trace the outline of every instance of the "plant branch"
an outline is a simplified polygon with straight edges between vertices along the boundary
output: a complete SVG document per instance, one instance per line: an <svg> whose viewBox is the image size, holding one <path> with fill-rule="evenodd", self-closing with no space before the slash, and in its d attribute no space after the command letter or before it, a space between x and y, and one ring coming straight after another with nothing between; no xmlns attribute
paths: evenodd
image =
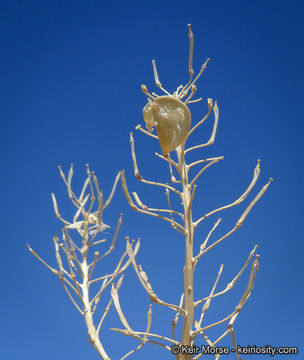
<svg viewBox="0 0 304 360"><path fill-rule="evenodd" d="M188 133L186 137L186 141L192 133L201 125L202 125L209 116L211 112L213 106L212 99L209 98L207 99L208 111L204 118L197 123Z"/></svg>
<svg viewBox="0 0 304 360"><path fill-rule="evenodd" d="M195 183L198 179L203 173L206 170L211 166L216 163L220 160L223 160L224 158L225 157L221 156L217 158L216 158L200 170L191 182L190 184L190 188L192 188Z"/></svg>
<svg viewBox="0 0 304 360"><path fill-rule="evenodd" d="M181 194L178 190L173 187L168 185L169 184L163 184L163 183L146 180L140 175L137 164L135 149L134 143L134 139L131 131L130 134L130 141L132 156L134 171L134 173L137 179L142 182L148 184L163 187L176 193L180 198Z"/></svg>
<svg viewBox="0 0 304 360"><path fill-rule="evenodd" d="M252 180L248 187L245 191L237 200L230 204L223 206L212 211L208 213L199 219L195 222L195 226L196 226L202 221L208 217L220 211L225 210L234 206L236 206L243 202L249 194L255 185L259 177L260 173L260 160L257 160L257 164L254 170L254 172Z"/></svg>
<svg viewBox="0 0 304 360"><path fill-rule="evenodd" d="M263 195L266 191L273 180L271 178L268 183L265 185L254 199L249 205L243 213L237 222L234 228L231 230L218 240L216 241L201 253L204 254L218 244L228 237L234 232L241 227L241 226L252 208Z"/></svg>
<svg viewBox="0 0 304 360"><path fill-rule="evenodd" d="M217 103L217 101L215 101L215 104L213 108L215 119L214 125L211 136L207 143L202 144L191 147L185 150L185 154L193 150L211 145L214 143L215 138L218 124L219 114Z"/></svg>
<svg viewBox="0 0 304 360"><path fill-rule="evenodd" d="M121 176L121 182L123 191L126 198L128 202L132 209L144 214L150 215L161 219L166 221L170 223L173 228L177 227L183 233L185 230L180 224L173 220L150 211L144 210L135 205L129 193L126 182L124 169L123 171L122 169Z"/></svg>
<svg viewBox="0 0 304 360"><path fill-rule="evenodd" d="M147 135L153 138L158 140L159 139L158 136L155 135L149 132L142 128L140 124L136 126L135 129L140 131L146 135Z"/></svg>
<svg viewBox="0 0 304 360"><path fill-rule="evenodd" d="M201 303L209 300L218 296L222 295L227 292L231 290L234 286L247 267L251 260L255 254L257 247L257 245L255 245L254 248L249 255L245 263L241 269L231 282L227 284L226 288L223 290L219 292L208 296L194 303L194 305L195 307Z"/></svg>
<svg viewBox="0 0 304 360"><path fill-rule="evenodd" d="M132 247L130 245L128 239L127 240L127 252L130 259L132 263L134 269L141 283L145 290L148 294L152 302L154 302L160 305L165 306L175 311L180 312L183 314L185 314L184 310L180 307L176 305L167 303L158 298L157 296L153 290L151 285L146 274L140 265L138 266L136 262Z"/></svg>

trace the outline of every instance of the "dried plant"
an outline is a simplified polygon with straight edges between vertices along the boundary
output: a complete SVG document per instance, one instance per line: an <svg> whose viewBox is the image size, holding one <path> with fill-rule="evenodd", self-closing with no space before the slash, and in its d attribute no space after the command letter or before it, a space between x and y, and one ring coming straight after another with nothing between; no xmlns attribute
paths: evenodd
<svg viewBox="0 0 304 360"><path fill-rule="evenodd" d="M130 206L135 210L141 213L153 216L170 223L173 229L184 235L185 244L184 291L179 304L170 304L162 300L155 294L146 274L141 267L137 265L132 247L128 246L127 251L140 282L149 296L152 302L169 308L175 313L172 323L172 338L150 333L148 324L146 332L134 331L128 326L118 301L117 290L113 291L115 298L115 305L125 329L114 329L126 335L131 336L141 341L141 345L147 342L153 342L176 354L178 359L199 359L204 353L199 354L194 357L186 351L183 355L180 351L182 345L192 351L197 337L200 334L209 346L213 347L221 341L226 335L230 334L237 358L240 359L237 349L233 326L236 319L252 291L258 268L258 257L256 253L257 245L253 249L243 267L230 283L222 291L215 291L223 269L221 265L216 279L209 295L197 300L193 298L194 285L193 280L196 264L203 255L227 238L240 228L253 207L263 195L271 183L272 179L264 186L250 203L230 231L209 245L208 241L215 230L221 222L221 218L218 219L201 245L198 253L194 254L193 247L195 230L201 222L210 216L237 205L245 200L257 182L260 172L260 160L257 161L252 180L245 192L235 201L209 212L194 221L192 214L192 207L199 177L212 165L223 159L223 156L203 159L190 163L186 163L186 155L193 151L213 144L215 139L218 124L219 114L217 103L208 98L207 102L208 110L206 115L190 129L191 115L186 104L203 100L201 98L190 101L197 89L195 84L202 74L206 67L209 59L203 64L197 76L193 79L194 72L192 67L194 39L190 24L189 29L189 82L185 85L180 85L172 95L162 87L158 75L155 59L153 65L155 84L167 95L162 96L149 92L146 86L142 84L142 90L148 97L148 102L143 111L148 132L139 125L135 126L137 130L159 141L163 154L154 154L168 164L171 176L171 184L148 180L144 179L139 171L136 156L133 134L130 132L130 140L134 171L136 178L143 183L160 187L165 189L168 205L168 209L158 209L149 207L143 204L136 192L132 192L132 199L127 186L125 172L121 171L121 181L124 194ZM253 258L247 286L239 302L231 314L213 324L204 324L203 320L212 299L225 293L232 289ZM189 138L210 116L213 110L214 117L214 126L209 140L205 143L189 147L185 146ZM207 335L207 330L223 323L227 323L227 329L216 339L210 339ZM170 194L178 197L181 201L181 210L172 209L170 202ZM181 340L176 340L175 329L179 318L183 319ZM204 166L189 180L189 169L201 164ZM176 159L172 158L169 153L175 149ZM154 125L158 135L151 134ZM195 310L200 312L199 316L195 318ZM220 354L215 354L215 359L219 358ZM185 96L186 100L182 101Z"/></svg>
<svg viewBox="0 0 304 360"><path fill-rule="evenodd" d="M59 212L57 202L54 194L52 194L53 205L56 216L63 224L61 241L55 233L53 238L57 263L57 268L53 268L45 261L28 245L30 252L58 277L74 306L84 318L88 330L89 340L102 359L106 360L110 359L100 340L100 330L106 316L114 300L109 295L109 301L102 315L96 322L95 312L98 304L106 289L113 285L112 291L117 291L122 284L124 272L129 265L131 261L125 251L118 261L112 273L101 276L93 276L96 265L114 250L115 244L122 221L122 214L120 215L109 249L103 249L101 254L97 249L105 245L106 239L97 239L109 226L103 222L103 212L110 204L120 177L119 172L115 180L111 193L105 202L96 175L87 167L87 176L80 195L78 198L72 189L73 166L72 164L67 179L60 166L59 168L60 174L67 188L69 198L76 209L75 214L71 222L64 219ZM133 243L127 243L132 249L132 254L138 252L139 241L133 247ZM113 282L118 276L119 278L115 286ZM73 230L73 238L70 236ZM95 289L91 288L95 285Z"/></svg>
<svg viewBox="0 0 304 360"><path fill-rule="evenodd" d="M72 303L84 318L88 331L90 341L101 358L105 360L110 359L100 340L101 326L113 303L122 324L123 329L113 328L111 329L138 340L140 345L124 355L121 360L125 359L148 343L153 343L165 349L179 360L199 359L204 353L192 352L198 336L202 336L208 346L215 347L226 335L230 334L236 356L239 360L233 325L236 319L252 292L259 265L256 244L241 269L223 290L217 290L217 286L223 271L223 265L220 265L218 273L209 294L199 299L194 299L194 272L199 259L239 229L253 207L269 187L271 178L248 205L234 226L224 235L209 243L221 221L221 217L217 220L200 246L198 253L194 254L194 234L197 227L208 217L238 205L244 201L253 189L260 175L260 160L258 160L250 184L240 197L231 203L215 209L194 220L192 214L192 208L199 178L211 166L222 160L223 156L201 159L190 163L186 163L186 156L191 152L212 145L215 139L219 117L217 102L207 98L207 114L191 128L191 113L187 105L203 99L191 100L197 90L196 83L208 65L209 57L195 78L192 64L193 60L194 37L189 24L189 80L186 85L180 85L172 95L160 83L155 60L152 61L156 86L166 95L150 94L146 86L142 84L142 91L148 96L148 102L143 111L147 131L137 124L137 130L159 142L163 153L154 154L168 164L171 184L145 179L139 172L136 156L133 134L130 132L130 143L135 177L143 183L165 189L167 208L154 208L144 205L136 192L129 193L124 169L117 175L111 193L105 203L95 174L87 167L87 175L80 196L76 196L72 189L73 165L71 167L67 178L59 166L60 174L67 188L69 198L77 210L71 222L66 220L59 213L56 198L52 195L55 214L63 224L61 240L54 234L54 243L57 262L57 268L53 268L28 246L31 253L59 278ZM96 249L104 245L105 239L97 240L96 237L109 227L103 221L103 212L111 202L119 179L125 196L130 206L137 212L159 218L170 224L172 228L184 236L185 240L184 289L178 304L169 303L157 296L142 266L137 264L136 257L140 244L139 240L135 243L126 236L126 249L112 273L96 277L93 276L96 264L113 251L122 220L120 215L110 247L101 254ZM131 328L121 306L118 291L122 283L124 272L131 263L141 284L152 302L170 309L174 313L171 325L172 337L151 332L152 310L151 304L147 313L147 325L145 331L138 331ZM234 310L225 317L213 323L205 323L205 315L213 299L230 291L247 268L250 267L248 283ZM214 113L214 124L209 140L202 144L186 147L187 140ZM111 284L111 295L102 316L95 322L96 308L104 292ZM215 339L211 339L208 330L226 322L226 329ZM177 196L181 203L181 209L173 209L171 196ZM179 319L182 319L181 339L177 339L175 332ZM189 171L197 166L202 166L190 180ZM100 284L98 290L92 292L92 285ZM72 230L80 238L76 240L71 235ZM216 360L220 357L220 353L213 353ZM156 126L157 135L151 133ZM174 150L177 156L170 156ZM112 282L119 276L118 282ZM189 349L183 353L182 348Z"/></svg>

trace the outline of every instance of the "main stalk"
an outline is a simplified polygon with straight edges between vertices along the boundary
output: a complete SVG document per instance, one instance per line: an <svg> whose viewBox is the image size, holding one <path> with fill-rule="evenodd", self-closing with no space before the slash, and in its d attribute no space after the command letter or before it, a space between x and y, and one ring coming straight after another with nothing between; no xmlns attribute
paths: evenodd
<svg viewBox="0 0 304 360"><path fill-rule="evenodd" d="M184 211L185 242L185 256L184 279L184 306L185 314L183 322L181 344L191 346L192 336L192 327L194 319L193 289L193 275L194 271L193 254L193 236L194 230L192 218L191 203L191 189L188 180L188 169L185 162L184 149L184 143L176 149L178 158L179 166L181 172L182 196ZM187 360L191 358L191 355L182 355L181 358Z"/></svg>
<svg viewBox="0 0 304 360"><path fill-rule="evenodd" d="M101 343L96 329L93 321L92 304L90 303L89 288L89 266L87 262L87 251L88 253L87 238L84 241L82 257L81 268L83 279L82 285L80 284L82 292L83 309L85 322L88 330L89 340L92 345L99 355L103 360L111 360L107 354Z"/></svg>

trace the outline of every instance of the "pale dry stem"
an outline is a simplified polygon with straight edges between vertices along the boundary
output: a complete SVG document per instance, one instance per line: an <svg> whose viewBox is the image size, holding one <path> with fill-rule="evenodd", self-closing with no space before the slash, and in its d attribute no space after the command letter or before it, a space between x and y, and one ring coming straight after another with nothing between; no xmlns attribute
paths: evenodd
<svg viewBox="0 0 304 360"><path fill-rule="evenodd" d="M214 293L220 277L222 273L224 265L222 264L219 269L217 277L209 295L208 300L207 300L202 308L201 316L200 317L199 321L196 325L197 330L199 328L200 328L205 314L208 309L209 309L211 300Z"/></svg>
<svg viewBox="0 0 304 360"><path fill-rule="evenodd" d="M171 219L158 214L154 212L142 209L134 204L127 187L124 169L121 173L121 182L123 191L126 198L128 202L132 209L144 214L150 215L161 219L166 221L170 223L172 227L177 229L183 233L184 233L185 229L180 224L175 221Z"/></svg>
<svg viewBox="0 0 304 360"><path fill-rule="evenodd" d="M192 133L201 125L206 121L210 114L213 107L213 103L211 98L209 98L207 99L208 111L204 118L197 123L196 125L191 128L186 137L186 141Z"/></svg>
<svg viewBox="0 0 304 360"><path fill-rule="evenodd" d="M135 148L133 134L134 133L130 132L130 141L132 157L134 170L134 173L137 179L142 182L148 184L163 187L174 192L180 197L181 197L181 193L175 188L167 184L162 183L153 181L146 180L141 176L139 171L138 168L136 157Z"/></svg>
<svg viewBox="0 0 304 360"><path fill-rule="evenodd" d="M206 247L210 237L215 230L218 226L222 220L220 217L215 224L208 234L205 240L201 245L200 247L200 251L198 255L196 256L195 257L193 261L194 261L194 267L195 267L198 261L203 254L203 252Z"/></svg>
<svg viewBox="0 0 304 360"><path fill-rule="evenodd" d="M152 320L152 306L150 303L149 308L149 309L147 313L147 325L145 333L141 342L137 347L129 352L120 359L123 360L129 356L143 347L147 340L150 332Z"/></svg>
<svg viewBox="0 0 304 360"><path fill-rule="evenodd" d="M173 320L172 319L171 327L172 335L174 339L175 340L176 340L175 331L176 326L181 313L179 311L175 316ZM181 308L183 307L184 297L184 292L181 296L179 307Z"/></svg>
<svg viewBox="0 0 304 360"><path fill-rule="evenodd" d="M214 164L218 163L218 161L225 159L223 158L225 157L221 156L217 158L216 158L200 170L197 174L193 179L190 184L190 188L194 187L193 186L201 175L211 166Z"/></svg>
<svg viewBox="0 0 304 360"><path fill-rule="evenodd" d="M184 310L180 307L176 305L168 303L158 298L153 289L150 282L149 281L147 276L140 265L137 265L132 247L131 247L127 237L127 252L130 259L132 263L134 269L143 287L149 296L151 301L163 306L167 307L177 312L181 312L184 316L185 314Z"/></svg>
<svg viewBox="0 0 304 360"><path fill-rule="evenodd" d="M137 125L135 128L135 129L140 131L146 135L147 135L153 138L158 140L159 139L158 136L154 135L155 134L150 133L141 127L141 125Z"/></svg>
<svg viewBox="0 0 304 360"><path fill-rule="evenodd" d="M238 315L242 309L249 297L253 288L258 269L258 254L256 258L252 264L248 283L243 294L241 299L233 312L233 313L222 319L212 324L202 327L199 326L199 324L196 324L196 330L192 332L195 337L200 333L206 340L207 336L204 331L221 324L229 320L227 328L219 338L212 342L208 339L207 343L211 346L214 346L221 340L229 333L230 333L232 340L233 345L238 359L241 359L237 353L237 349L236 344L235 337L233 329L233 325ZM194 360L198 359L204 355L203 352L197 356L192 359ZM214 296L210 294L209 301Z"/></svg>
<svg viewBox="0 0 304 360"><path fill-rule="evenodd" d="M257 202L263 195L265 193L269 186L272 181L272 179L270 179L268 183L262 188L258 194L254 199L247 207L239 219L236 223L235 227L207 248L203 251L201 255L205 254L207 252L213 248L215 246L224 240L241 227L243 223L250 211Z"/></svg>
<svg viewBox="0 0 304 360"><path fill-rule="evenodd" d="M257 164L254 170L254 172L252 180L248 187L242 195L236 200L234 202L211 211L205 215L203 216L194 223L195 225L196 226L205 219L210 216L220 211L225 210L234 206L236 206L242 203L246 198L254 187L259 177L260 173L260 160L257 160Z"/></svg>
<svg viewBox="0 0 304 360"><path fill-rule="evenodd" d="M139 206L141 209L154 212L166 212L171 214L175 214L183 218L183 214L174 210L170 209L161 209L151 208L143 204L138 195L136 192L132 192L132 194L136 202ZM168 191L167 188L166 191Z"/></svg>
<svg viewBox="0 0 304 360"><path fill-rule="evenodd" d="M169 350L171 349L166 345L162 343L154 341L149 338L150 337L172 343L173 344L178 344L178 342L168 337L157 334L151 333L150 331L152 320L152 310L150 304L147 316L147 326L145 332L136 331L132 329L127 320L122 310L120 303L118 292L114 286L112 285L111 295L114 303L114 305L120 320L126 329L111 328L111 330L123 333L125 335L130 336L136 339L141 340L141 343L136 348L124 355L121 360L125 358L141 348L145 343L150 342L161 346Z"/></svg>
<svg viewBox="0 0 304 360"><path fill-rule="evenodd" d="M255 254L257 247L257 245L255 245L254 248L249 255L245 263L241 269L231 282L228 283L225 289L219 292L208 296L200 300L195 302L194 305L196 307L200 304L218 296L222 295L227 292L231 290L234 286L247 267L251 260Z"/></svg>
<svg viewBox="0 0 304 360"><path fill-rule="evenodd" d="M219 117L219 112L217 104L217 101L215 101L215 104L213 108L214 116L215 119L213 128L212 133L209 139L206 143L194 146L187 149L185 149L185 154L186 154L191 151L196 149L212 145L214 142L217 130ZM205 118L201 120L203 121L202 122L206 119Z"/></svg>

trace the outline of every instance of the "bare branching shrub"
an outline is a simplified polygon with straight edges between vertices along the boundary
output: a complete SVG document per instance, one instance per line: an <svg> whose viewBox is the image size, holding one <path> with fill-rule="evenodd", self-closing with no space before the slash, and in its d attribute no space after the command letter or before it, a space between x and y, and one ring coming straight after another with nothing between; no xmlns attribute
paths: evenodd
<svg viewBox="0 0 304 360"><path fill-rule="evenodd" d="M73 166L72 164L67 178L59 166L60 174L66 186L69 198L75 208L75 215L71 221L65 220L60 214L55 196L52 194L54 210L57 217L63 224L62 235L60 240L55 233L53 238L57 263L57 268L53 268L47 263L28 245L29 251L59 278L72 303L84 318L88 330L89 340L102 359L110 360L101 342L99 337L102 324L114 300L109 296L109 302L100 318L96 320L95 312L98 304L106 289L113 285L112 291L117 291L122 284L124 272L131 262L126 251L117 261L112 273L97 276L94 272L96 265L114 250L115 244L122 221L122 213L119 217L114 235L108 249L104 249L107 239L97 239L109 226L103 222L103 212L109 206L121 174L117 175L111 192L105 202L96 175L87 167L87 177L78 198L72 188ZM133 243L129 244L135 254L139 251L139 241L133 247ZM113 282L118 276L119 278L114 287ZM97 290L91 288L97 284Z"/></svg>
<svg viewBox="0 0 304 360"><path fill-rule="evenodd" d="M191 163L186 163L186 155L193 151L213 144L215 139L219 117L217 102L207 98L207 114L190 129L191 114L186 104L201 101L202 99L191 100L197 89L196 84L206 67L209 59L203 64L197 76L193 79L194 73L192 65L194 41L193 33L189 24L189 81L185 86L180 85L172 95L163 88L158 75L155 60L153 60L153 67L156 86L166 95L161 96L154 93L149 93L146 86L142 84L142 91L148 96L148 103L144 108L143 112L148 132L138 125L136 129L160 142L163 154L154 154L169 165L171 177L171 185L153 180L146 180L139 172L136 156L133 134L129 133L135 178L144 183L165 189L168 203L168 209L156 209L144 205L135 191L132 199L127 186L125 172L121 172L121 183L126 198L130 206L135 210L141 213L153 216L170 223L173 229L184 235L185 244L184 291L179 304L169 304L161 299L155 294L146 274L141 267L136 264L135 255L130 246L128 252L139 280L150 297L151 301L169 308L175 313L172 323L172 338L162 336L147 332L141 333L129 328L118 330L126 335L137 338L141 337L141 342L146 342L150 339L157 339L159 345L176 354L178 359L199 359L204 353L195 355L179 352L182 345L187 346L191 353L194 348L196 337L200 334L208 345L213 347L221 341L226 335L230 334L237 358L240 359L237 349L233 327L235 321L240 312L251 293L258 269L258 255L255 254L257 246L253 249L243 267L230 283L222 291L216 291L216 287L223 270L223 265L221 265L216 279L209 295L197 300L193 298L194 285L193 280L195 268L197 263L203 255L227 238L240 228L251 210L256 203L263 195L271 183L272 179L261 189L255 198L251 201L234 226L225 235L213 241L209 246L208 242L215 229L219 226L222 218L218 219L201 245L199 253L194 254L193 247L195 230L201 222L210 216L230 208L239 204L245 200L257 182L260 172L260 161L258 159L251 182L243 194L235 201L209 212L194 220L192 216L192 208L198 180L210 166L223 159L223 156L197 160ZM204 317L213 298L221 295L232 289L235 284L253 258L247 286L237 305L233 311L224 318L214 323L204 325ZM187 147L186 143L191 135L208 119L213 110L214 124L209 140L205 143ZM207 330L223 323L227 323L227 329L216 339L210 339L207 335ZM181 202L181 209L172 209L170 202L170 196L177 196ZM181 339L177 340L175 334L175 329L179 318L183 318ZM203 165L190 180L189 170L199 165ZM173 158L169 154L174 149L177 157ZM158 136L151 133L154 125ZM121 320L123 315L119 309ZM219 358L219 354L215 354L215 358ZM199 314L195 316L196 309Z"/></svg>
<svg viewBox="0 0 304 360"><path fill-rule="evenodd" d="M53 194L53 203L57 218L63 223L62 238L54 236L57 264L57 269L50 266L29 247L30 251L59 278L71 301L84 318L88 329L90 341L102 359L110 359L100 341L100 328L113 302L123 327L111 329L140 341L138 346L123 356L122 360L141 348L148 342L155 344L167 350L169 358L175 355L178 360L200 359L204 354L195 350L198 336L202 337L208 347L215 347L226 335L230 335L236 356L239 360L233 324L252 292L259 265L256 244L241 269L223 289L216 289L223 270L223 265L219 265L219 271L210 292L201 298L194 299L194 274L197 263L208 252L221 243L239 229L254 206L268 189L272 179L262 187L240 216L238 220L226 234L212 241L222 218L217 219L202 243L198 252L194 253L195 230L208 217L238 205L245 201L255 186L260 174L260 160L258 160L250 183L241 196L231 203L222 206L193 219L192 210L199 178L213 165L222 160L224 156L219 156L187 162L187 155L199 149L212 145L215 140L219 118L219 112L217 102L207 98L207 114L191 128L191 113L187 105L203 99L192 99L197 90L196 83L206 68L209 58L205 61L195 78L192 64L193 58L194 37L189 24L189 80L186 85L181 85L171 94L163 88L159 78L155 61L152 62L156 86L166 95L160 95L149 92L146 86L142 84L142 91L148 96L148 102L143 111L147 131L140 125L135 126L137 130L159 142L163 153L155 153L158 158L167 163L170 173L170 177L167 182L145 179L140 173L137 161L133 134L130 133L131 152L135 176L140 182L164 189L168 208L155 208L143 204L137 192L129 193L124 169L117 175L111 193L105 203L95 174L87 168L87 177L79 198L73 193L72 186L73 166L66 178L60 167L60 173L68 191L68 195L76 210L74 218L70 221L65 220L59 213L56 199ZM152 216L169 223L172 228L184 236L185 242L184 290L176 304L167 302L156 294L142 266L137 264L136 257L139 247L139 239L136 244L127 237L127 246L112 273L94 277L95 265L113 251L122 220L120 216L110 247L101 253L96 250L106 239L96 239L107 227L103 221L103 212L111 201L119 179L125 196L131 208L140 213ZM173 312L171 327L172 333L171 338L151 331L152 309L150 305L147 315L147 326L142 332L131 328L120 303L119 292L125 270L131 263L141 284L152 302L167 308ZM247 267L250 268L247 285L234 309L226 316L212 323L205 323L205 316L213 299L226 293L232 289ZM207 142L191 146L186 145L189 139L212 114L214 118L213 129ZM111 293L108 305L100 319L96 321L94 314L101 296L111 284ZM222 324L226 324L225 330L216 338L211 338L208 330ZM179 319L181 324L181 336L178 340L175 332ZM172 197L177 197L180 203L180 208L173 208ZM101 283L98 292L92 292L90 286L95 283ZM78 236L78 240L71 236L72 230ZM214 353L215 360L220 357L220 353ZM193 175L188 172L200 167ZM89 260L89 252L93 252L93 258ZM152 133L154 126L158 135ZM120 278L114 285L113 279ZM65 266L61 255L65 256ZM189 350L183 352L182 348Z"/></svg>

